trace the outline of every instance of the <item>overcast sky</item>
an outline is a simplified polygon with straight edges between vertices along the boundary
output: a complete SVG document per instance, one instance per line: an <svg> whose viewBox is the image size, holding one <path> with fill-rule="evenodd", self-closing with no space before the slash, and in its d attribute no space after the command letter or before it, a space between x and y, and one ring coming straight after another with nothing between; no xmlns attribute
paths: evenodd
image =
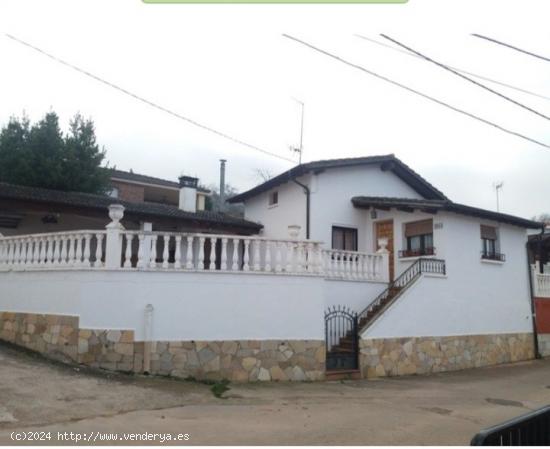
<svg viewBox="0 0 550 449"><path fill-rule="evenodd" d="M7 32L108 80L194 120L285 157L295 158L288 148L298 143L300 109L293 97L305 102L304 161L394 153L455 201L495 210L494 181L504 181L501 197L501 211L528 217L550 210L550 151L458 114L342 64L282 37L282 33L291 34L396 80L550 145L550 122L490 94L433 65L353 37L357 33L378 39L382 32L442 62L528 89L550 97L550 63L474 38L469 33L484 34L550 57L550 1L411 0L403 5L146 5L137 0L91 0L85 1L3 0L0 4L0 124L24 111L35 121L51 109L60 115L64 128L76 111L94 119L98 140L107 150L109 162L118 168L175 180L181 174L197 175L203 184L218 183L219 158L228 159L228 182L242 191L259 183L257 168L277 175L293 165L223 139L126 96L5 37ZM550 101L491 84L490 86L550 116Z"/></svg>

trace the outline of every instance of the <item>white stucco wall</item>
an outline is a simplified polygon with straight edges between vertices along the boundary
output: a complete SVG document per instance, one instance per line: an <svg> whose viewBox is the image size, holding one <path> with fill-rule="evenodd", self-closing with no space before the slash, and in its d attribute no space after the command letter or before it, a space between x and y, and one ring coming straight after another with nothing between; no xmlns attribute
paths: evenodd
<svg viewBox="0 0 550 449"><path fill-rule="evenodd" d="M374 246L367 240L367 221L368 211L355 208L350 201L353 196L378 196L412 198L423 198L392 172L382 172L378 166L358 166L335 169L330 169L314 176L311 200L311 238L325 242L327 247L331 247L332 231L332 226L354 227L358 229L358 251L373 252Z"/></svg>
<svg viewBox="0 0 550 449"><path fill-rule="evenodd" d="M374 282L346 281L342 280L326 280L324 287L325 308L336 306L345 306L358 313L364 310L367 305L387 287L387 283Z"/></svg>
<svg viewBox="0 0 550 449"><path fill-rule="evenodd" d="M443 224L434 240L437 250L437 257L446 260L447 276L443 278L423 277L407 291L402 296L391 308L366 331L364 338L459 335L528 332L532 331L529 283L525 248L526 230L518 227L504 224L498 225L501 252L506 255L506 263L485 262L481 260L480 224L497 224L486 220L449 213L440 213L433 218Z"/></svg>
<svg viewBox="0 0 550 449"><path fill-rule="evenodd" d="M293 182L289 182L271 190L249 199L245 203L245 219L263 224L261 235L268 238L281 239L289 239L288 225L299 225L301 228L298 238L302 239L306 239L306 196L303 191L303 188ZM278 204L270 206L268 200L269 194L274 191L278 191ZM299 182L308 185L310 181L310 176L298 178Z"/></svg>
<svg viewBox="0 0 550 449"><path fill-rule="evenodd" d="M318 174L309 174L297 179L310 187L311 194L310 239L324 241L326 248L331 248L332 225L358 228L358 250L370 252L373 248L367 240L366 225L367 212L354 208L351 202L352 196L387 196L411 198L422 198L418 193L391 172L383 172L378 165L328 169ZM293 182L289 182L245 201L245 218L264 224L263 235L270 238L288 238L288 225L297 224L302 227L300 238L305 238L306 214L306 196L301 188ZM279 192L279 204L274 207L268 206L268 194L275 190Z"/></svg>
<svg viewBox="0 0 550 449"><path fill-rule="evenodd" d="M278 276L247 274L101 271L44 271L40 272L0 272L0 311L79 315L81 328L114 329L135 329L137 341L144 338L144 308L149 303L154 305L153 340L220 340L243 339L324 339L324 310L323 279L318 277L298 276Z"/></svg>

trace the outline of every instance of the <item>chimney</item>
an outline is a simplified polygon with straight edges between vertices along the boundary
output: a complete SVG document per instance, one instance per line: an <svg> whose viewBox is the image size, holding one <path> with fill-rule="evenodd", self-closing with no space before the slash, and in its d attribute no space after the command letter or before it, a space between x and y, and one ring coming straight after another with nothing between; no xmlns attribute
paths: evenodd
<svg viewBox="0 0 550 449"><path fill-rule="evenodd" d="M219 200L220 204L219 205L219 210L222 211L225 209L225 168L226 160L224 159L220 159L220 179Z"/></svg>
<svg viewBox="0 0 550 449"><path fill-rule="evenodd" d="M180 176L179 179L179 208L187 212L196 212L197 190L198 178L187 176Z"/></svg>

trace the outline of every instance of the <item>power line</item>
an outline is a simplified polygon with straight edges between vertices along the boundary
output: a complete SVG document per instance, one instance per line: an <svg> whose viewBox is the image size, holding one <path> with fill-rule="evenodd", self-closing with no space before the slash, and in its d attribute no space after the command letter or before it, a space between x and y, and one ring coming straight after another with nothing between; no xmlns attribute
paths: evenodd
<svg viewBox="0 0 550 449"><path fill-rule="evenodd" d="M442 63L438 62L419 52L382 33L380 36L409 51L434 64L474 84L479 87L488 91L514 104L539 116L550 121L550 117L543 114L538 111L527 106L495 90L467 76L462 74Z"/></svg>
<svg viewBox="0 0 550 449"><path fill-rule="evenodd" d="M516 86L506 83L481 75L471 72L449 65L447 66L459 72L505 87L530 95L550 101L550 97L541 94ZM423 59L417 55L385 43L368 37L360 34L355 34L356 37L360 38L373 43L390 49L401 53L414 58Z"/></svg>
<svg viewBox="0 0 550 449"><path fill-rule="evenodd" d="M498 129L504 132L515 136L544 147L550 149L550 145L541 142L517 132L505 128L500 125L458 108L421 92L400 83L384 76L369 70L361 66L346 60L338 56L292 36L283 33L283 37L290 39L318 52L349 66L408 91L427 99L440 105L462 114Z"/></svg>
<svg viewBox="0 0 550 449"><path fill-rule="evenodd" d="M472 33L472 36L479 38L498 44L509 48L517 51L534 57L545 61L550 62L550 58L545 57L531 52L526 50L521 49L512 45L502 42L492 38L481 35L476 33Z"/></svg>
<svg viewBox="0 0 550 449"><path fill-rule="evenodd" d="M273 157L295 164L294 160L285 157L253 145L224 133L180 114L125 89L115 84L63 60L41 49L10 34L5 33L5 36L44 55L53 60L104 84L146 104L152 107L162 111L187 122L193 125L208 131L218 136L234 142L238 144L260 152Z"/></svg>

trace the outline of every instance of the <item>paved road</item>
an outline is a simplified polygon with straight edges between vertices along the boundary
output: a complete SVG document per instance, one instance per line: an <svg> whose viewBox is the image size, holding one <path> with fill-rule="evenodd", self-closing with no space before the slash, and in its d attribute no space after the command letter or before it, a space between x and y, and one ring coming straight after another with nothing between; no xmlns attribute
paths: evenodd
<svg viewBox="0 0 550 449"><path fill-rule="evenodd" d="M536 361L512 365L435 375L367 381L231 385L227 399L216 399L205 385L189 382L118 375L100 374L48 362L40 358L0 345L0 444L14 444L10 437L13 431L52 431L50 444L63 444L57 438L57 432L156 433L189 434L189 444L363 444L367 445L404 444L468 444L471 437L480 429L550 403L550 360Z"/></svg>

